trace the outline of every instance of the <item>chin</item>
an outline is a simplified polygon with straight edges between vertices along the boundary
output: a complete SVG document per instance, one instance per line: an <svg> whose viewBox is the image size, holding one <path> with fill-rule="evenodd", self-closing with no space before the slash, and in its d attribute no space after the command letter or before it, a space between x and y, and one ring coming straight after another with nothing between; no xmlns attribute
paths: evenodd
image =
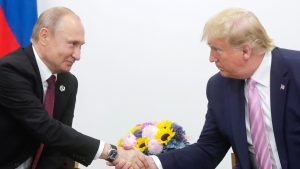
<svg viewBox="0 0 300 169"><path fill-rule="evenodd" d="M245 78L238 76L231 75L225 72L220 71L221 76L226 78L239 79L245 79Z"/></svg>
<svg viewBox="0 0 300 169"><path fill-rule="evenodd" d="M64 67L63 70L65 72L69 72L71 70L72 66L73 65L68 65Z"/></svg>
<svg viewBox="0 0 300 169"><path fill-rule="evenodd" d="M70 72L70 69L72 68L64 68L66 69L61 69L60 73L63 73Z"/></svg>
<svg viewBox="0 0 300 169"><path fill-rule="evenodd" d="M221 71L220 72L221 76L227 78L232 78L237 79L237 78L225 72Z"/></svg>
<svg viewBox="0 0 300 169"><path fill-rule="evenodd" d="M227 73L223 71L219 71L222 77L226 77L226 78L230 77Z"/></svg>

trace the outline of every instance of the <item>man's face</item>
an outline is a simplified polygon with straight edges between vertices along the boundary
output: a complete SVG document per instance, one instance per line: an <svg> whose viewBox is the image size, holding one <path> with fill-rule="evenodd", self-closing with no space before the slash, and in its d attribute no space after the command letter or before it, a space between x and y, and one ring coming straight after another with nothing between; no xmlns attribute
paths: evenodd
<svg viewBox="0 0 300 169"><path fill-rule="evenodd" d="M246 62L247 62L245 58L244 53L242 49L235 48L231 46L226 43L225 39L221 38L223 39L219 39L209 40L208 43L211 49L210 52L210 56L209 58L210 62L214 62L217 67L220 71L220 72L223 77L227 77L239 79L243 79L245 75L245 71Z"/></svg>
<svg viewBox="0 0 300 169"><path fill-rule="evenodd" d="M84 44L84 29L79 19L73 16L64 16L53 33L50 34L47 47L46 56L45 58L47 66L51 69L52 73L69 72L74 62L80 59L81 46Z"/></svg>

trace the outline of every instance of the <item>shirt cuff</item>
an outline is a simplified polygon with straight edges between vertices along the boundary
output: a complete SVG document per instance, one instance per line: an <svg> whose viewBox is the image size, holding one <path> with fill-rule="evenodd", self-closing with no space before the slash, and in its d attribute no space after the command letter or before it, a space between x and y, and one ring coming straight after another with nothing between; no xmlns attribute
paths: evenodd
<svg viewBox="0 0 300 169"><path fill-rule="evenodd" d="M97 152L94 158L94 160L95 160L99 159L101 154L102 154L104 148L105 142L104 141L100 141L100 144Z"/></svg>
<svg viewBox="0 0 300 169"><path fill-rule="evenodd" d="M158 169L163 169L162 165L158 157L153 155L149 156L152 157L153 161L154 159L154 162L156 165Z"/></svg>

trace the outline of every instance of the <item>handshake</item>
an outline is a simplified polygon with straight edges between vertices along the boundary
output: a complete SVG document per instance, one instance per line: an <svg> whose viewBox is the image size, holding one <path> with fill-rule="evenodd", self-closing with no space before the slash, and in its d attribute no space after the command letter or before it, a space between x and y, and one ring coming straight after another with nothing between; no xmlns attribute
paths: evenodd
<svg viewBox="0 0 300 169"><path fill-rule="evenodd" d="M106 144L102 153L104 155L100 159L105 159L108 161L107 166L115 166L116 169L157 169L161 166L159 159L155 156L147 156L150 155L156 155L161 153L165 153L176 149L180 149L190 144L187 139L185 132L181 126L173 122L168 120L156 122L147 122L134 126L127 135L120 139L118 143L118 149L115 145Z"/></svg>
<svg viewBox="0 0 300 169"><path fill-rule="evenodd" d="M107 144L106 144L104 148L103 152L100 158L105 159L109 162L105 163L109 166L115 166L115 169L158 169L152 157L148 156L145 155L136 148L131 146L132 147L121 147L115 148L117 147ZM111 146L110 148L108 147Z"/></svg>

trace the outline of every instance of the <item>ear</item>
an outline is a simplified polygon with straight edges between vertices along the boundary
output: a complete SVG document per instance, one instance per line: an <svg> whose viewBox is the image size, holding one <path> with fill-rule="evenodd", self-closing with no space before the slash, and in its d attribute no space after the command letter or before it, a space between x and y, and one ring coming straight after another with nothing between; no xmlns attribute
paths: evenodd
<svg viewBox="0 0 300 169"><path fill-rule="evenodd" d="M253 48L248 45L244 45L246 46L243 46L242 51L243 57L245 60L249 60L252 54L253 50Z"/></svg>
<svg viewBox="0 0 300 169"><path fill-rule="evenodd" d="M47 45L49 40L50 34L50 33L48 29L44 27L44 28L41 29L39 33L39 41L43 46Z"/></svg>

